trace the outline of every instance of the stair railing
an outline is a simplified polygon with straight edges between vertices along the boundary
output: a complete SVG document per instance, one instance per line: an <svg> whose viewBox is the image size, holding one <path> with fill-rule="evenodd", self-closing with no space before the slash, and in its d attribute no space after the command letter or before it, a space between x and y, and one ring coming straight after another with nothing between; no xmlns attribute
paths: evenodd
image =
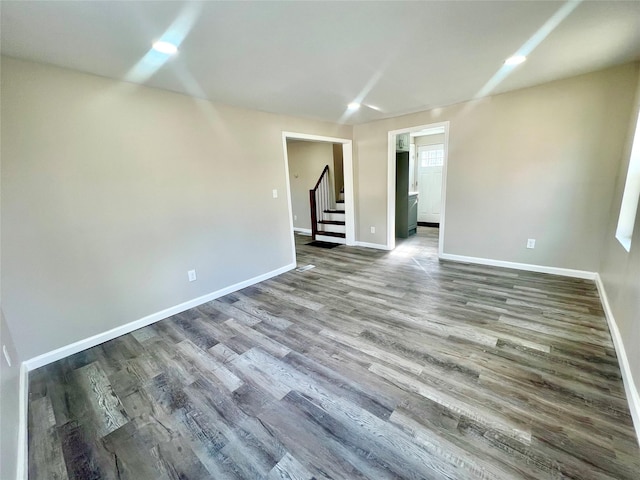
<svg viewBox="0 0 640 480"><path fill-rule="evenodd" d="M311 220L312 240L316 241L316 236L319 232L318 227L318 222L323 220L323 211L330 209L333 203L333 191L332 193L329 177L329 166L326 164L314 188L310 190L310 202Z"/></svg>

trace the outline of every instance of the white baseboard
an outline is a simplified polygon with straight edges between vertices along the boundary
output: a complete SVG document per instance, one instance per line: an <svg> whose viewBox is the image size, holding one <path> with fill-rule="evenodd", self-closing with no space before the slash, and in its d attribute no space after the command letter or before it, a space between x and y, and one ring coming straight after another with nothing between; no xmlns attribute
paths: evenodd
<svg viewBox="0 0 640 480"><path fill-rule="evenodd" d="M28 438L27 434L28 424L28 370L25 361L21 363L19 376L19 399L18 440L17 463L16 480L26 480L28 476Z"/></svg>
<svg viewBox="0 0 640 480"><path fill-rule="evenodd" d="M633 379L628 359L623 342L612 311L604 285L599 274L596 274L595 282L599 293L614 345L623 380L624 387L636 433L637 440L640 446L640 395Z"/></svg>
<svg viewBox="0 0 640 480"><path fill-rule="evenodd" d="M588 271L570 269L512 262L475 257L472 257L443 253L438 257L442 260L447 260L456 262L476 264L515 269L543 273L558 275L591 280L596 280L597 273Z"/></svg>
<svg viewBox="0 0 640 480"><path fill-rule="evenodd" d="M235 284L188 301L107 331L73 343L30 359L23 363L29 371L36 369L48 364L120 336L131 332L192 308L196 307L220 297L271 278L296 268L296 263L292 263L283 267Z"/></svg>
<svg viewBox="0 0 640 480"><path fill-rule="evenodd" d="M311 235L312 232L311 229L295 227L293 229L295 233L296 232L304 234Z"/></svg>
<svg viewBox="0 0 640 480"><path fill-rule="evenodd" d="M391 250L387 245L371 243L367 242L356 241L354 246L359 246L363 247L376 249L389 251L390 250Z"/></svg>

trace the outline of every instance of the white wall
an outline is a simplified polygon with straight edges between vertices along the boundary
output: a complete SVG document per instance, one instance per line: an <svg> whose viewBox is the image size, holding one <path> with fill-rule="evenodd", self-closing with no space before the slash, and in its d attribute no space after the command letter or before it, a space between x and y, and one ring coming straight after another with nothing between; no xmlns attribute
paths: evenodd
<svg viewBox="0 0 640 480"><path fill-rule="evenodd" d="M27 359L290 264L293 260L286 185L282 130L351 139L352 128L219 105L170 92L138 86L35 63L2 58L2 299L4 312L20 355ZM187 270L197 268L198 280L189 284ZM272 198L272 188L280 191L277 199Z"/></svg>
<svg viewBox="0 0 640 480"><path fill-rule="evenodd" d="M358 229L356 236L361 241L386 244L387 132L393 130L450 120L444 253L529 264L592 271L599 269L605 227L608 223L618 164L626 133L638 72L638 64L630 64L458 105L355 126L354 131ZM536 249L525 249L528 237L537 239ZM376 226L376 234L369 233L369 226Z"/></svg>
<svg viewBox="0 0 640 480"><path fill-rule="evenodd" d="M296 141L288 141L288 157L293 217L294 228L311 229L309 192L316 184L325 166L329 165L331 178L334 169L333 162L333 144L322 142ZM333 180L329 183L333 186Z"/></svg>

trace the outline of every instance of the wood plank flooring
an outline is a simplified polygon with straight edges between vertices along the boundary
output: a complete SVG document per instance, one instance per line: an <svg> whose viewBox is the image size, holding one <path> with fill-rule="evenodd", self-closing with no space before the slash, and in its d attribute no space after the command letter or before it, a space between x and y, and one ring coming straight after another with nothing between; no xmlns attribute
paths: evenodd
<svg viewBox="0 0 640 480"><path fill-rule="evenodd" d="M595 285L591 282L548 275L437 261L437 229L423 228L391 253L343 246L328 250L305 245L309 237L297 237L298 264L317 266L305 272L289 272L31 372L29 395L29 475L31 479L429 479L640 479L640 456L616 358Z"/></svg>

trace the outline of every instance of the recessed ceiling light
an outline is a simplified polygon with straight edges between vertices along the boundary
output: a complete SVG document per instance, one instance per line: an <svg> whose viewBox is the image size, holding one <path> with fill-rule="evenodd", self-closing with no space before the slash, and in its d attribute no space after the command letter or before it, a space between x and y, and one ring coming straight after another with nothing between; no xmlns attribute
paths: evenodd
<svg viewBox="0 0 640 480"><path fill-rule="evenodd" d="M361 104L353 102L355 103L351 103L347 105L348 110L350 110L354 111L359 109Z"/></svg>
<svg viewBox="0 0 640 480"><path fill-rule="evenodd" d="M526 57L522 55L514 55L514 56L507 58L504 63L505 65L514 66L522 63L526 61Z"/></svg>
<svg viewBox="0 0 640 480"><path fill-rule="evenodd" d="M161 53L168 54L166 55L171 55L176 54L178 50L177 46L171 43L164 41L158 41L153 44L153 49Z"/></svg>

